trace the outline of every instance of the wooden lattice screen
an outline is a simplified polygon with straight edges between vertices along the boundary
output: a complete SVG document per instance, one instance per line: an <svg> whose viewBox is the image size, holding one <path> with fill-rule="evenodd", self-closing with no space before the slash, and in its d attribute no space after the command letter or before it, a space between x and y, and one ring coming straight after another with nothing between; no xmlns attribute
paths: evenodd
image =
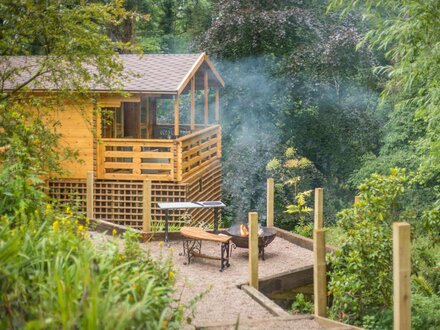
<svg viewBox="0 0 440 330"><path fill-rule="evenodd" d="M76 180L70 179L66 180L62 179L55 180L51 180L48 182L49 192L49 196L55 199L62 205L68 204L68 205L85 214L86 210L86 195L87 191L86 180Z"/></svg>
<svg viewBox="0 0 440 330"><path fill-rule="evenodd" d="M144 213L144 181L121 181L95 180L93 192L93 215L95 219L107 221L141 230L143 229ZM221 195L220 189L221 169L219 162L207 167L203 173L185 183L178 184L174 183L153 181L151 187L151 231L160 231L164 230L165 212L158 207L157 202L178 202L202 200L219 200ZM75 205L86 214L87 184L86 180L70 180L49 180L49 194L62 204L67 203ZM169 223L172 230L184 225L196 225L212 227L214 218L212 209L197 209L188 213L184 210L169 210Z"/></svg>
<svg viewBox="0 0 440 330"><path fill-rule="evenodd" d="M98 181L94 185L94 215L95 219L103 220L138 229L142 229L142 210L143 206L142 199L142 182L124 182Z"/></svg>

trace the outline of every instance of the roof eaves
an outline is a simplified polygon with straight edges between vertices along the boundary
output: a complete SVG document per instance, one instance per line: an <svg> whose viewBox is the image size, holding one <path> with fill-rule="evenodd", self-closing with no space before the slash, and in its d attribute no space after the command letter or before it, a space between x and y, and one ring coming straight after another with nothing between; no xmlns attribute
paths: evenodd
<svg viewBox="0 0 440 330"><path fill-rule="evenodd" d="M222 86L223 88L225 85L224 80L222 78L212 62L206 54L205 56L205 60L208 65L215 76Z"/></svg>
<svg viewBox="0 0 440 330"><path fill-rule="evenodd" d="M203 63L205 60L205 56L206 56L205 52L202 52L196 61L188 72L184 77L183 79L179 84L176 89L178 94L182 93L182 92L187 84L191 78Z"/></svg>

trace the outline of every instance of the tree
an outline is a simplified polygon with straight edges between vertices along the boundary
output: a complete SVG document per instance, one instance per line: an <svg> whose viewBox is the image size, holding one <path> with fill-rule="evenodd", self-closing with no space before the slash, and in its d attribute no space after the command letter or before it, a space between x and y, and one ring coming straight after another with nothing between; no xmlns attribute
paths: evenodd
<svg viewBox="0 0 440 330"><path fill-rule="evenodd" d="M365 154L379 151L384 116L375 112L380 82L370 69L377 61L377 55L365 47L356 52L356 45L361 38L364 27L354 15L340 21L336 15L326 16L323 2L283 1L244 1L222 0L215 3L212 23L198 44L219 60L219 66L227 85L223 98L224 168L227 176L224 182L224 195L231 196L231 203L237 203L232 209L240 210L245 206L256 208L264 205L265 181L264 167L267 162L285 149L294 146L301 155L311 160L325 177L324 183L332 198L332 213L353 197L354 192L345 184L351 174L361 166L360 161ZM248 179L242 179L245 172Z"/></svg>
<svg viewBox="0 0 440 330"><path fill-rule="evenodd" d="M389 78L382 96L396 100L396 111L401 114L407 112L406 118L413 123L415 133L407 137L409 147L413 146L421 160L418 170L420 174L419 181L429 186L438 186L440 178L440 112L439 108L440 96L438 85L440 78L440 70L438 64L440 49L436 46L439 42L440 38L437 32L440 9L436 0L408 1L387 0L378 2L369 0L361 3L353 0L334 1L330 2L330 9L343 9L343 14L353 10L359 11L373 26L362 41L370 43L374 47L385 50L390 63L386 66L378 67L376 71L385 73Z"/></svg>
<svg viewBox="0 0 440 330"><path fill-rule="evenodd" d="M116 25L127 16L119 1L114 1L107 4L87 3L74 0L69 1L53 0L43 2L28 0L21 1L5 0L0 3L1 18L0 61L0 145L11 147L1 156L5 165L21 166L21 171L16 171L17 175L27 175L31 172L38 175L49 170L55 170L61 151L56 148L58 136L51 127L58 125L51 117L51 112L62 107L67 100L74 100L81 110L81 100L88 101L94 97L90 90L91 84L99 84L115 88L121 71L121 64L115 55L117 50L128 46L111 40L103 27L110 24ZM56 90L59 92L42 96L30 92L30 87ZM18 55L44 55L21 60L20 65L13 65L10 57Z"/></svg>

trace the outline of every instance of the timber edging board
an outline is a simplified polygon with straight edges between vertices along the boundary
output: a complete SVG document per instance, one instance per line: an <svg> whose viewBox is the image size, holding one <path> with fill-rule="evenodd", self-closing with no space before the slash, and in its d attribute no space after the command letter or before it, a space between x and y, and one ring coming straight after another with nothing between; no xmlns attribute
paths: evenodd
<svg viewBox="0 0 440 330"><path fill-rule="evenodd" d="M288 312L283 309L261 292L253 287L248 285L242 285L241 290L245 291L248 295L262 306L272 314L272 315L277 316L290 316Z"/></svg>
<svg viewBox="0 0 440 330"><path fill-rule="evenodd" d="M313 251L313 240L309 238L293 233L290 232L276 227L273 228L277 231L277 236L286 240L296 245L311 251ZM332 252L334 252L338 249L334 246L330 245L326 245L326 251L327 253Z"/></svg>
<svg viewBox="0 0 440 330"><path fill-rule="evenodd" d="M240 329L240 325L245 325L249 330L249 327L262 325L270 323L274 321L283 322L289 322L301 320L313 320L313 315L291 315L289 316L279 317L267 318L263 320L250 320L242 321L238 320L238 329ZM207 323L203 325L195 325L195 330L201 330L205 329L214 330L236 329L237 322L214 322L210 323Z"/></svg>
<svg viewBox="0 0 440 330"><path fill-rule="evenodd" d="M284 291L295 289L313 283L313 265L309 265L300 268L287 271L273 275L267 276L259 279L259 289L264 295L269 295L275 292L279 292Z"/></svg>

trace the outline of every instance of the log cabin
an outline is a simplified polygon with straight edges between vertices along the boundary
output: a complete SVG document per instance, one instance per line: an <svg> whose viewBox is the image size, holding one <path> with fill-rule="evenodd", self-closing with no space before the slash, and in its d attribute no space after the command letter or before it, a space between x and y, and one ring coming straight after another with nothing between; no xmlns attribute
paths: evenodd
<svg viewBox="0 0 440 330"><path fill-rule="evenodd" d="M62 165L68 174L64 177L48 178L49 194L63 203L74 203L90 217L132 227L146 231L159 230L165 217L157 206L157 202L178 202L200 200L221 200L221 163L220 90L224 85L224 81L206 54L170 54L120 55L124 73L132 78L122 83L122 94L106 88L94 87L96 101L88 104L79 111L75 106L67 105L55 114L60 124L61 145L77 150L81 163L67 161ZM213 215L210 209L191 210L191 214L175 211L170 213L170 222L179 225L190 218L191 224L203 225L213 223ZM17 56L15 65L27 60ZM32 92L44 92L43 88L31 88Z"/></svg>

